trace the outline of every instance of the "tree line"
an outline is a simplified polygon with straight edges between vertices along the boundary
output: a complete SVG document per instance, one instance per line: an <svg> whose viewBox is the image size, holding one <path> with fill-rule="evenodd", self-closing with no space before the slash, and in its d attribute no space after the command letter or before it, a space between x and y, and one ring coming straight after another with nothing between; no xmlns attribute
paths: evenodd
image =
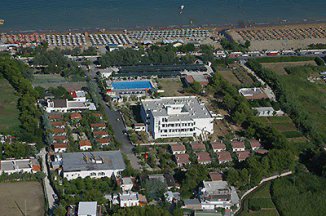
<svg viewBox="0 0 326 216"><path fill-rule="evenodd" d="M0 72L9 82L15 89L19 95L18 105L17 105L20 112L19 117L20 123L20 131L17 133L19 137L25 141L30 142L35 142L41 145L42 137L42 131L39 126L41 113L37 106L37 102L38 94L33 88L29 80L24 77L22 71L26 68L19 62L6 55L2 55L0 58Z"/></svg>

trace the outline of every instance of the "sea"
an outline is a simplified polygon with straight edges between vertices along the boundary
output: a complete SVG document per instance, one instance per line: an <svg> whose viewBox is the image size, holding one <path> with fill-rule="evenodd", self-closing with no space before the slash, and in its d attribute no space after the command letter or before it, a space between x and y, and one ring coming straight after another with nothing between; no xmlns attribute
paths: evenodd
<svg viewBox="0 0 326 216"><path fill-rule="evenodd" d="M236 26L251 24L261 25L266 24L311 22L326 21L326 0L1 0L0 5L0 19L5 19L5 24L0 27L0 32L56 31L78 31L102 29L137 29L167 27L223 26L231 25Z"/></svg>

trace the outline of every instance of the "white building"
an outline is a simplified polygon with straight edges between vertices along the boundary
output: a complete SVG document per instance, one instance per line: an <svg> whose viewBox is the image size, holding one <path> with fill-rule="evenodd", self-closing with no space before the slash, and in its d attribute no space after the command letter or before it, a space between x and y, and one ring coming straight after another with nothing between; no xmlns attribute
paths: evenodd
<svg viewBox="0 0 326 216"><path fill-rule="evenodd" d="M99 215L97 213L97 202L79 202L78 207L78 214L76 215L81 216L95 216Z"/></svg>
<svg viewBox="0 0 326 216"><path fill-rule="evenodd" d="M134 130L137 132L139 132L146 131L146 127L144 123L135 123L133 126Z"/></svg>
<svg viewBox="0 0 326 216"><path fill-rule="evenodd" d="M74 101L70 101L66 99L59 99L55 100L47 100L47 106L45 107L45 111L49 113L54 112L64 112L73 111L92 110L96 110L94 103L86 102Z"/></svg>
<svg viewBox="0 0 326 216"><path fill-rule="evenodd" d="M97 152L85 152L63 153L62 156L62 167L63 177L69 180L75 179L79 177L84 178L89 177L94 178L98 178L116 176L120 176L120 174L125 168L125 164L122 155L120 151L101 151Z"/></svg>
<svg viewBox="0 0 326 216"><path fill-rule="evenodd" d="M139 194L135 192L127 192L129 193L125 193L119 194L120 207L128 207L139 206Z"/></svg>
<svg viewBox="0 0 326 216"><path fill-rule="evenodd" d="M122 191L131 191L133 187L133 182L131 177L125 177L121 179L121 184L120 186Z"/></svg>
<svg viewBox="0 0 326 216"><path fill-rule="evenodd" d="M70 93L74 101L82 102L86 102L87 101L86 96L86 95L85 91L81 90L77 91L73 91Z"/></svg>
<svg viewBox="0 0 326 216"><path fill-rule="evenodd" d="M30 159L19 159L17 160L4 160L0 161L0 176L3 172L7 174L20 173L32 173L32 164Z"/></svg>
<svg viewBox="0 0 326 216"><path fill-rule="evenodd" d="M252 108L257 111L257 116L264 117L274 116L275 112L275 109L274 111L273 107L254 107L256 108Z"/></svg>
<svg viewBox="0 0 326 216"><path fill-rule="evenodd" d="M225 181L203 181L203 187L201 190L202 195L200 196L200 200L202 207L202 209L207 210L213 210L218 208L222 208L229 209L234 205L238 206L240 201L236 191L234 187L233 186L229 186L227 182Z"/></svg>
<svg viewBox="0 0 326 216"><path fill-rule="evenodd" d="M141 116L146 126L146 130L156 139L160 138L179 137L197 137L203 134L207 135L213 133L213 121L214 119L209 111L203 103L200 103L198 99L194 96L182 96L180 97L165 97L158 99L148 99L142 100L141 112Z"/></svg>

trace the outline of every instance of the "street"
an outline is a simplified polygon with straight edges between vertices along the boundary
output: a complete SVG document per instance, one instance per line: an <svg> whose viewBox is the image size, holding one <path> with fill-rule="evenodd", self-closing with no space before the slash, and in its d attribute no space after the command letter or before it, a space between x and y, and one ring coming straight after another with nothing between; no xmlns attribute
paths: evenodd
<svg viewBox="0 0 326 216"><path fill-rule="evenodd" d="M55 204L55 200L53 196L55 195L55 193L50 183L49 178L49 177L46 160L47 156L47 152L46 151L43 147L38 155L39 156L42 158L42 170L45 174L46 176L43 180L44 188L45 186L46 195L48 202L50 211L54 209L53 208Z"/></svg>

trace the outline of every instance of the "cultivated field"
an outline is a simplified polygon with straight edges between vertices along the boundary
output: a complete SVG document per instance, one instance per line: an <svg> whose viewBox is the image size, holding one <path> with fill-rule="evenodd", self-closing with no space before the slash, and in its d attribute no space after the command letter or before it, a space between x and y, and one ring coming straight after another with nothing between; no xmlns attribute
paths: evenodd
<svg viewBox="0 0 326 216"><path fill-rule="evenodd" d="M19 112L17 108L17 104L18 96L17 96L15 91L6 79L0 78L0 85L1 89L0 94L0 131L5 131L13 129L19 126L19 122L18 118Z"/></svg>
<svg viewBox="0 0 326 216"><path fill-rule="evenodd" d="M226 80L233 85L238 86L249 87L253 86L256 80L248 74L246 70L238 64L236 63L229 65L229 68L224 68L220 70L219 71L225 80Z"/></svg>
<svg viewBox="0 0 326 216"><path fill-rule="evenodd" d="M266 63L262 63L263 67L264 67L268 69L272 70L278 74L283 75L287 75L287 73L285 69L286 68L298 66L311 65L316 66L316 62L312 60L311 61L307 61L293 62L284 62Z"/></svg>
<svg viewBox="0 0 326 216"><path fill-rule="evenodd" d="M174 96L180 96L182 95L183 87L182 82L177 78L160 78L162 79L158 79L158 85L162 87L160 88L165 91L161 95L165 97Z"/></svg>
<svg viewBox="0 0 326 216"><path fill-rule="evenodd" d="M25 215L42 216L44 215L44 199L43 190L41 184L37 182L19 182L15 183L0 183L0 215L5 216L21 216Z"/></svg>
<svg viewBox="0 0 326 216"><path fill-rule="evenodd" d="M244 216L254 216L258 215L263 216L277 216L279 215L275 206L271 198L270 191L270 183L267 183L261 187L250 195L244 200L244 209L242 213L239 215Z"/></svg>
<svg viewBox="0 0 326 216"><path fill-rule="evenodd" d="M232 70L224 69L222 70L219 71L219 72L225 80L226 80L233 85L237 86L240 85L241 85L241 83L233 73Z"/></svg>
<svg viewBox="0 0 326 216"><path fill-rule="evenodd" d="M299 131L298 131L291 118L287 116L272 116L274 117L260 118L260 119L283 134L288 138L295 138L302 137L302 133Z"/></svg>

